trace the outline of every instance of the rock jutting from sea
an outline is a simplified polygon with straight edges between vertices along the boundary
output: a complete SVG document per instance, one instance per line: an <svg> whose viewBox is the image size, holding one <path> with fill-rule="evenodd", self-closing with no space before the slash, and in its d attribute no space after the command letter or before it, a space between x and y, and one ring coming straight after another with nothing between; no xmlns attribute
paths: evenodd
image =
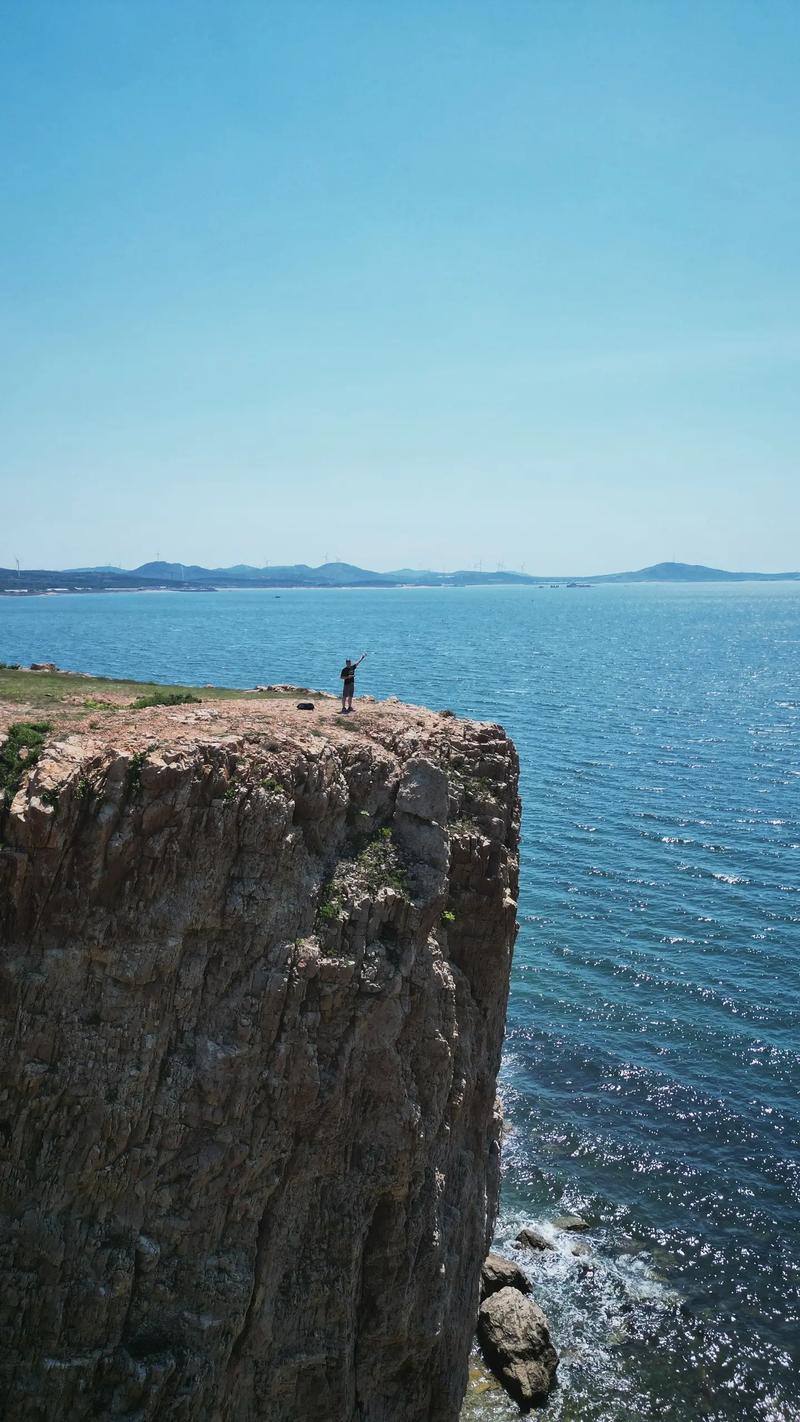
<svg viewBox="0 0 800 1422"><path fill-rule="evenodd" d="M210 1422L457 1422L484 1264L498 1203L500 1130L495 1095L515 930L519 813L516 751L501 729L397 705L375 704L344 720L325 702L308 714L281 700L102 714L93 729L57 722L0 819L0 1224L2 1234L0 1410L17 1422L123 1416Z"/></svg>

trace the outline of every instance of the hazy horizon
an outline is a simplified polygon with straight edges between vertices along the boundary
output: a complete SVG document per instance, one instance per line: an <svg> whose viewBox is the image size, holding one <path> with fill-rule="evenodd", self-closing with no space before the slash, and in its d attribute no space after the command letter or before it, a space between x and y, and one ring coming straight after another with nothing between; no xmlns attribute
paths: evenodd
<svg viewBox="0 0 800 1422"><path fill-rule="evenodd" d="M660 559L654 564L634 564L626 568L580 568L576 566L531 568L502 566L485 564L417 567L407 562L393 567L382 567L368 559L354 566L366 572L388 575L394 573L432 573L446 575L462 572L478 572L488 576L494 573L532 578L599 577L629 573L633 574L660 566L700 567L713 571L741 576L747 574L774 576L781 574L796 576L800 569L788 566L780 569L746 568L724 568L704 562L691 565L679 560ZM240 558L227 565L215 560L203 565L196 559L187 558L182 560L169 557L144 559L126 566L94 563L68 563L59 568L46 569L44 564L20 565L20 574L41 570L66 573L107 571L135 574L139 569L157 563L185 568L197 567L212 572L229 572L239 567L265 573L274 568L308 567L313 571L325 566L346 564L351 561L330 558L317 565L301 558L294 563L282 560L264 565L249 564Z"/></svg>
<svg viewBox="0 0 800 1422"><path fill-rule="evenodd" d="M409 4L392 10L359 0L166 7L153 1L32 3L7 9L0 60L5 211L0 243L3 272L0 565L55 568L107 564L130 568L187 545L200 566L341 561L374 567L629 570L668 560L775 573L797 566L800 331L799 8L785 0L576 4Z"/></svg>

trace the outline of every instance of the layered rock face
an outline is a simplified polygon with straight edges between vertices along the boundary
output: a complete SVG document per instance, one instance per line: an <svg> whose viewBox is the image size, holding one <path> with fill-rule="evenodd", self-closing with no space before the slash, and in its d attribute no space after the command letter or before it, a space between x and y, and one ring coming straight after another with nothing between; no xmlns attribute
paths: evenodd
<svg viewBox="0 0 800 1422"><path fill-rule="evenodd" d="M481 1275L497 1208L499 1152L495 1095L515 925L518 817L516 753L502 730L384 704L342 726L328 708L309 716L277 703L237 703L236 711L149 713L113 719L101 733L56 733L5 817L0 855L0 1210L2 1217L0 1301L0 1410L17 1421L119 1417L237 1422L455 1422L463 1393Z"/></svg>

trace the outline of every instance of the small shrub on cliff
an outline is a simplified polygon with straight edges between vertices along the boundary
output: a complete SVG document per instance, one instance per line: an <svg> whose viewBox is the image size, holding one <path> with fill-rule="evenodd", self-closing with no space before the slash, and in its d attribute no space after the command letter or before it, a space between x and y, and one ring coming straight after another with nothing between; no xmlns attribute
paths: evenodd
<svg viewBox="0 0 800 1422"><path fill-rule="evenodd" d="M403 893L406 887L406 879L398 849L393 840L392 831L388 828L382 828L360 852L354 862L359 877L365 888L374 893L383 887L391 887Z"/></svg>
<svg viewBox="0 0 800 1422"><path fill-rule="evenodd" d="M464 779L463 784L464 793L471 800L481 802L495 799L495 788L489 780L484 777L469 777Z"/></svg>
<svg viewBox="0 0 800 1422"><path fill-rule="evenodd" d="M337 918L343 909L344 905L341 895L333 889L329 884L323 895L318 911L318 919L324 922L330 922Z"/></svg>
<svg viewBox="0 0 800 1422"><path fill-rule="evenodd" d="M5 740L0 748L0 808L10 804L19 786L24 772L34 766L39 758L50 726L49 722L18 722L10 726Z"/></svg>
<svg viewBox="0 0 800 1422"><path fill-rule="evenodd" d="M180 693L155 692L138 698L131 703L130 709L142 709L155 706L161 707L188 704L201 704L201 699L189 693L184 694Z"/></svg>
<svg viewBox="0 0 800 1422"><path fill-rule="evenodd" d="M139 793L141 786L141 773L146 757L146 751L140 751L132 754L126 775L125 787L127 795L131 797Z"/></svg>
<svg viewBox="0 0 800 1422"><path fill-rule="evenodd" d="M341 861L324 888L317 913L318 922L326 923L335 920L348 906L348 900L353 896L366 892L373 896L387 886L402 894L407 893L407 880L400 853L389 828L383 828L367 841L353 858Z"/></svg>

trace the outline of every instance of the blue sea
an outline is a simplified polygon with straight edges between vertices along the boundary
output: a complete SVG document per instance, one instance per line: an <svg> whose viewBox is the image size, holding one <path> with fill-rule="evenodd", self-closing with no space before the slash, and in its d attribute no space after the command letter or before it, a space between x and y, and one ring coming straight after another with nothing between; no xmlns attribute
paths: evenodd
<svg viewBox="0 0 800 1422"><path fill-rule="evenodd" d="M562 1356L559 1387L543 1413L548 1422L800 1420L800 1061L800 586L789 584L451 589L119 594L0 600L0 660L46 660L93 673L240 686L283 681L337 689L342 656L370 653L359 675L360 689L502 723L520 747L524 817L518 938L502 1078L508 1124L499 1247L508 1250L521 1223L538 1222L558 1247L530 1260L530 1271ZM595 1227L580 1242L553 1231L550 1221L565 1210L586 1214ZM503 1395L487 1391L469 1402L471 1418L515 1417Z"/></svg>

